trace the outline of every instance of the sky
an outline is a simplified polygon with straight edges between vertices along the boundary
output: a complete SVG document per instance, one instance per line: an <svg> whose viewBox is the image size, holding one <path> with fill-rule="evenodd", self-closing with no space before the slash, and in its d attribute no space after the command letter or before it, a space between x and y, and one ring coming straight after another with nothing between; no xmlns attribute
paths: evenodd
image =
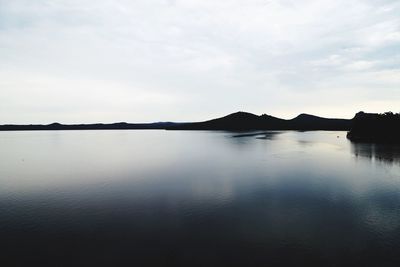
<svg viewBox="0 0 400 267"><path fill-rule="evenodd" d="M303 112L326 117L352 118L356 112L400 112L400 1L396 0L218 0L63 0L0 0L0 124L13 123L78 123L107 122L200 121L240 111L271 115L288 119Z"/></svg>

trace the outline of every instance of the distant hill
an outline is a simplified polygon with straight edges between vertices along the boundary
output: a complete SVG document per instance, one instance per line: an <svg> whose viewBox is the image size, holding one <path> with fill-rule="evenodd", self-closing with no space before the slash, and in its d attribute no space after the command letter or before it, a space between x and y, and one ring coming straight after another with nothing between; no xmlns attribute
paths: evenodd
<svg viewBox="0 0 400 267"><path fill-rule="evenodd" d="M395 114L391 112L387 112L382 114L373 113L369 113L359 112L354 116L352 127L350 131L347 136L351 141L360 142L368 142L391 143L400 143L400 113Z"/></svg>
<svg viewBox="0 0 400 267"><path fill-rule="evenodd" d="M307 114L301 114L293 119L287 120L278 118L264 114L260 116L251 113L243 112L237 112L227 116L202 122L188 123L173 125L167 128L169 130L236 130L240 131L247 130L350 130L351 126L351 120L343 119L329 119Z"/></svg>
<svg viewBox="0 0 400 267"><path fill-rule="evenodd" d="M301 114L294 118L288 120L279 118L264 114L259 116L251 113L243 112L236 112L223 117L200 122L179 123L169 122L141 123L128 123L124 122L107 124L98 123L94 124L67 124L54 123L46 125L0 125L0 131L46 130L82 130L137 129L156 129L179 130L225 130L236 131L259 130L338 130L349 131L348 138L353 141L382 142L398 142L400 134L400 114L395 114L388 112L381 114L375 114L360 112L351 120L345 119L335 119L319 117L314 115L306 114Z"/></svg>
<svg viewBox="0 0 400 267"><path fill-rule="evenodd" d="M89 124L65 124L55 123L44 125L39 124L21 125L0 125L0 131L22 131L45 130L126 130L153 129L180 130L220 130L237 131L260 130L334 130L349 131L347 135L348 139L355 142L394 143L400 143L400 113L396 114L389 112L381 114L358 112L352 120L344 119L331 119L303 113L292 119L287 120L264 114L259 116L251 113L243 112L236 112L226 116L201 122L178 123L172 122L138 123L128 123L124 122L105 124L101 123Z"/></svg>
<svg viewBox="0 0 400 267"><path fill-rule="evenodd" d="M245 112L238 112L223 117L202 122L186 123L169 127L166 129L173 130L231 130L270 129L281 128L284 124L284 120L274 117L265 115L257 116L257 115Z"/></svg>
<svg viewBox="0 0 400 267"><path fill-rule="evenodd" d="M350 130L351 126L351 120L341 119L329 119L307 114L301 114L293 119L287 120L264 114L259 116L251 113L243 112L237 112L223 117L202 122L177 123L171 122L141 123L128 123L124 122L107 124L98 123L94 124L66 124L54 123L46 125L35 124L27 125L0 125L0 131L13 131L36 130L97 130L120 129L156 129L179 130L230 130L234 131L257 130Z"/></svg>
<svg viewBox="0 0 400 267"><path fill-rule="evenodd" d="M288 127L289 129L304 130L349 130L351 127L351 120L345 119L335 119L319 117L314 115L305 114L303 113L292 119L287 121Z"/></svg>
<svg viewBox="0 0 400 267"><path fill-rule="evenodd" d="M137 123L133 124L133 123L120 122L116 123L105 124L101 123L91 124L66 124L54 123L46 125L35 124L27 125L0 125L0 131L14 131L37 130L101 130L124 129L165 129L172 126L176 125L179 123L167 122L145 123Z"/></svg>

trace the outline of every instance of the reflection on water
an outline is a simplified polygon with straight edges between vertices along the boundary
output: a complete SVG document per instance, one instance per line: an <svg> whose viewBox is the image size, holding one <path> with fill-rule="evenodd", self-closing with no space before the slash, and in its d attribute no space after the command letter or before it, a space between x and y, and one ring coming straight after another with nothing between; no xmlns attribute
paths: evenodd
<svg viewBox="0 0 400 267"><path fill-rule="evenodd" d="M241 133L194 131L62 131L57 132L16 132L0 133L0 225L2 266L48 265L53 266L114 266L118 265L155 266L398 266L400 261L400 164L381 164L381 162L399 162L396 147L351 144L345 137L346 132L297 132L293 131Z"/></svg>
<svg viewBox="0 0 400 267"><path fill-rule="evenodd" d="M259 139L266 139L271 140L273 139L282 132L274 131L269 131L265 132L265 131L263 132L256 132L244 133L232 135L233 138L251 137L255 137Z"/></svg>
<svg viewBox="0 0 400 267"><path fill-rule="evenodd" d="M361 143L352 143L351 149L353 153L357 156L365 157L374 160L383 161L387 163L393 163L400 164L400 145L392 144L383 144Z"/></svg>

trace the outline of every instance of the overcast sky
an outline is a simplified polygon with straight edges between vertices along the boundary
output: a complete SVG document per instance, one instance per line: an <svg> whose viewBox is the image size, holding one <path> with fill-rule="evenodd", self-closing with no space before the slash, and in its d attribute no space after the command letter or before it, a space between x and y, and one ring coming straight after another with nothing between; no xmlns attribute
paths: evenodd
<svg viewBox="0 0 400 267"><path fill-rule="evenodd" d="M309 113L322 116L352 118L357 111L382 112L387 111L400 112L400 1L378 0L199 0L144 0L140 1L92 0L0 0L0 123L101 122L192 121L208 119L241 110L259 114L265 113L289 119L300 113Z"/></svg>

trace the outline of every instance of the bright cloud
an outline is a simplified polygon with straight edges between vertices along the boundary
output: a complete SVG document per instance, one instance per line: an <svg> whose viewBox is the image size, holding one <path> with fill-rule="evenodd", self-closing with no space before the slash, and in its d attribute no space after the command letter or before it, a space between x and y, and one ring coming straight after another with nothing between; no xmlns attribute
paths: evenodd
<svg viewBox="0 0 400 267"><path fill-rule="evenodd" d="M353 1L335 0L253 0L243 1L171 0L121 1L101 0L40 0L36 1L22 0L0 1L0 123L27 123L117 121L157 121L161 120L184 121L207 119L239 110L269 114L288 118L304 112L331 117L351 117L359 110L381 112L390 110L400 112L400 5L398 1L357 0Z"/></svg>

